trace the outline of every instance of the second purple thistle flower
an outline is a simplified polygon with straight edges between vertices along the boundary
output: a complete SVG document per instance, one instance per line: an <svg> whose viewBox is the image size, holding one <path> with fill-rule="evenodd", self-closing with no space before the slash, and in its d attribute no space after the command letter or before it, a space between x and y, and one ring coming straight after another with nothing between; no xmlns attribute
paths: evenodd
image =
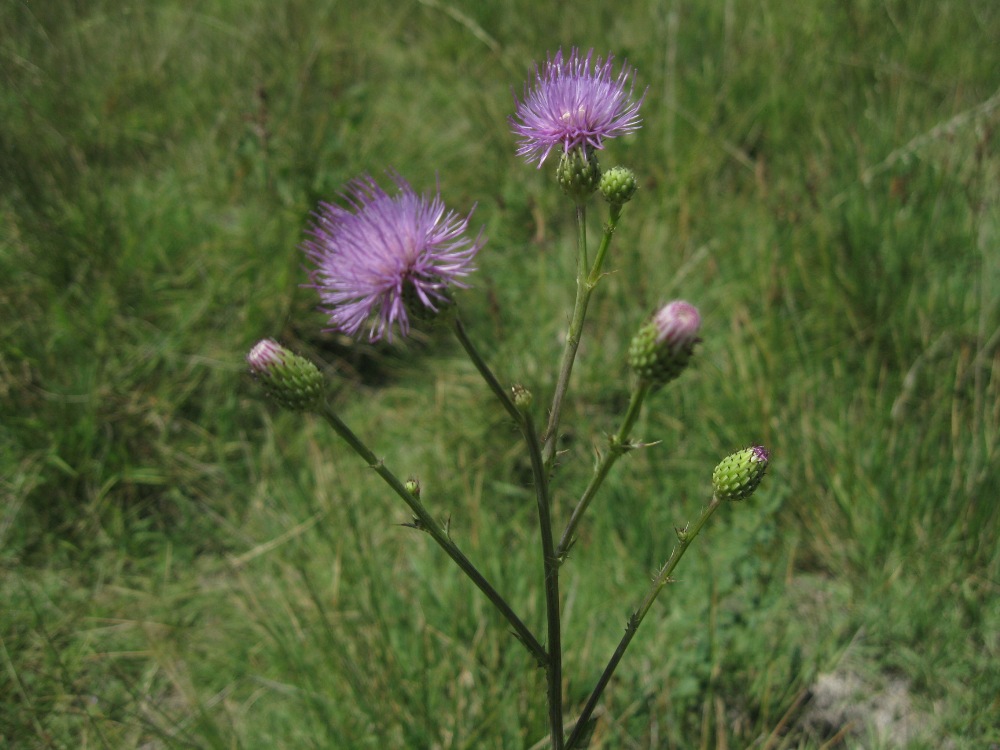
<svg viewBox="0 0 1000 750"><path fill-rule="evenodd" d="M536 67L536 79L534 87L526 91L522 100L515 98L516 112L509 120L512 129L520 138L517 153L532 162L537 160L539 167L558 145L566 154L575 148L601 149L605 139L633 132L641 126L639 111L645 94L634 101L634 70L625 63L616 78L612 77L612 57L593 59L593 49L582 58L574 48L565 61L561 49L540 69Z"/></svg>
<svg viewBox="0 0 1000 750"><path fill-rule="evenodd" d="M395 327L405 337L410 329L410 315L416 308L431 314L450 304L449 286L466 287L460 280L476 269L472 261L485 242L482 232L473 240L466 235L472 212L463 217L445 208L438 192L431 198L417 194L401 176L392 176L398 191L389 195L367 174L349 183L342 196L348 207L321 202L306 233L311 236L301 247L313 264L311 284L319 293L323 309L329 316L331 328L353 336L366 327L369 340L392 339Z"/></svg>

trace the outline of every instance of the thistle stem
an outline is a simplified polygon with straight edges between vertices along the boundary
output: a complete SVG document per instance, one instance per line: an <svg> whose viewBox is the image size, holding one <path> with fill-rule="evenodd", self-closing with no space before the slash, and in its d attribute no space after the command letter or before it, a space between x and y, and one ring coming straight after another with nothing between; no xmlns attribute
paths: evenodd
<svg viewBox="0 0 1000 750"><path fill-rule="evenodd" d="M505 600L462 552L449 536L447 530L428 512L419 499L406 489L404 485L347 426L325 401L317 411L331 426L334 430L389 486L407 504L414 515L418 528L429 533L434 540L472 581L512 626L516 635L540 665L548 667L551 661L549 654L526 625L520 619Z"/></svg>
<svg viewBox="0 0 1000 750"><path fill-rule="evenodd" d="M586 231L586 208L584 202L577 202L576 209L578 245L577 263L576 296L570 324L561 361L548 422L543 439L543 457L546 468L551 470L557 444L562 403L566 393L579 344L590 296L592 289L588 288L587 275L588 257Z"/></svg>
<svg viewBox="0 0 1000 750"><path fill-rule="evenodd" d="M627 621L625 633L588 699L575 726L566 743L565 750L573 750L584 734L587 725L596 705L642 621L660 592L671 580L670 576L694 539L698 536L702 528L722 502L718 497L713 496L712 500L704 509L693 527L677 531L678 541L669 558L654 580L652 585L639 607L632 614Z"/></svg>
<svg viewBox="0 0 1000 750"><path fill-rule="evenodd" d="M516 406L505 388L501 385L484 359L468 336L465 327L456 313L453 321L455 334L463 348L491 390L511 417L522 427L523 418L521 413Z"/></svg>
<svg viewBox="0 0 1000 750"><path fill-rule="evenodd" d="M608 449L595 467L594 472L589 483L577 504L567 524L555 553L557 559L562 561L573 541L575 531L590 503L618 458L629 450L628 437L641 410L642 403L650 391L651 385L647 382L643 381L633 390L628 410L617 434L610 437Z"/></svg>
<svg viewBox="0 0 1000 750"><path fill-rule="evenodd" d="M546 611L549 660L547 670L547 690L551 743L552 750L564 750L564 734L562 704L561 623L559 588L559 561L554 550L547 476L542 460L537 434L530 414L525 412L523 416L522 429L529 448L535 481L541 543Z"/></svg>
<svg viewBox="0 0 1000 750"><path fill-rule="evenodd" d="M591 285L595 285L599 280L606 255L609 248L611 239L615 231L621 216L623 205L611 204L609 210L609 218L608 222L605 226L601 244L599 247L595 261L589 275L588 280Z"/></svg>
<svg viewBox="0 0 1000 750"><path fill-rule="evenodd" d="M547 691L551 744L552 750L563 750L564 732L562 714L561 634L558 576L558 560L554 551L548 484L548 475L545 469L538 437L530 412L519 410L469 338L458 316L454 320L456 336L470 358L490 388L517 423L525 439L532 467L539 521L547 621L548 659L546 663Z"/></svg>
<svg viewBox="0 0 1000 750"><path fill-rule="evenodd" d="M543 457L546 470L551 471L557 448L558 434L562 405L568 386L580 341L590 297L601 276L601 270L614 232L620 219L622 207L618 205L611 206L609 220L605 226L603 238L593 265L589 270L586 231L586 210L584 202L578 202L576 209L578 236L577 286L576 298L560 366L548 422L543 438Z"/></svg>

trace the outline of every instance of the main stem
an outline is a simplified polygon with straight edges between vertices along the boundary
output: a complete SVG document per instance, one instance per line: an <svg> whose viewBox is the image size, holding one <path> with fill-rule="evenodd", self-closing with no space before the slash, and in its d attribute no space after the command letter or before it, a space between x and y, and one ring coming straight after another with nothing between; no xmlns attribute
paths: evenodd
<svg viewBox="0 0 1000 750"><path fill-rule="evenodd" d="M592 287L587 284L588 258L586 232L586 205L581 201L576 206L578 245L577 270L577 287L574 308L560 365L559 372L548 421L544 436L543 458L546 469L551 470L557 446L559 425L562 405L568 386L580 340Z"/></svg>
<svg viewBox="0 0 1000 750"><path fill-rule="evenodd" d="M535 480L542 554L544 587L546 607L549 662L547 672L547 689L551 743L552 750L564 750L564 734L562 706L561 635L561 621L559 587L559 562L554 550L548 489L548 478L542 461L540 447L535 429L529 414L525 412L523 416L523 430L529 449Z"/></svg>
<svg viewBox="0 0 1000 750"><path fill-rule="evenodd" d="M573 750L583 735L598 701L637 631L639 626L658 595L667 583L671 581L671 576L677 565L706 522L721 504L721 500L714 496L712 500L704 509L701 515L693 527L677 531L678 543L674 548L669 559L660 571L639 607L629 618L624 635L595 686L565 746L565 750Z"/></svg>
<svg viewBox="0 0 1000 750"><path fill-rule="evenodd" d="M552 750L564 750L564 731L562 714L561 633L558 579L558 561L554 549L548 488L548 474L545 468L537 434L529 412L518 409L469 338L461 321L456 315L454 322L456 336L473 363L497 398L519 425L528 448L535 485L542 553L543 577L546 606L548 643L546 668L550 734Z"/></svg>
<svg viewBox="0 0 1000 750"><path fill-rule="evenodd" d="M622 206L615 204L610 206L609 218L595 260L588 273L588 257L586 233L586 211L584 202L579 202L576 207L578 234L577 293L548 421L544 436L543 458L546 469L551 471L557 447L562 404L567 390L582 332L590 297L601 276L603 264L609 248L611 238L621 217Z"/></svg>
<svg viewBox="0 0 1000 750"><path fill-rule="evenodd" d="M519 639L531 653L539 664L548 667L550 663L550 656L531 631L521 620L504 599L454 543L443 526L429 513L423 505L365 444L361 441L339 417L325 401L318 412L350 446L390 487L409 507L415 516L417 528L427 532L482 592L511 625Z"/></svg>

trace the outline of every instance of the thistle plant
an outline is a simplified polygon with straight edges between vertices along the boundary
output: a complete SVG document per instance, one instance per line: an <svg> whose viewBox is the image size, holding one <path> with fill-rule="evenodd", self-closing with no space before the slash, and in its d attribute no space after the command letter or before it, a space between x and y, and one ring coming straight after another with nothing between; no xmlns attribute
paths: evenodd
<svg viewBox="0 0 1000 750"><path fill-rule="evenodd" d="M613 234L638 185L634 172L622 166L603 170L598 157L608 140L638 131L644 94L635 97L634 71L625 63L614 76L612 57L581 56L574 48L566 58L560 50L535 71L535 79L516 103L508 125L519 139L517 153L539 168L557 154L556 182L573 203L577 221L576 296L544 428L540 431L533 418L534 395L529 385L500 383L464 328L452 289L466 287L476 256L487 244L482 232L469 231L474 208L464 215L446 208L439 194L419 196L402 176L390 172L391 192L367 174L346 185L338 203L322 203L316 210L301 247L311 267L310 281L333 330L374 341L408 335L412 328L436 319L446 321L501 407L518 428L531 468L538 523L538 563L545 599L545 631L527 623L460 549L444 524L422 504L418 480L403 481L346 425L327 401L323 376L316 366L267 338L256 345L246 360L267 394L284 408L317 413L382 479L413 513L411 527L428 533L508 622L517 638L546 675L549 742L552 750L580 750L588 744L594 725L593 712L633 638L685 553L713 513L726 501L745 501L758 487L770 460L768 450L755 445L725 457L705 479L710 498L695 523L676 530L677 542L640 603L627 617L623 637L574 722L567 726L563 698L560 572L588 510L620 456L645 445L630 437L646 398L676 381L690 364L700 339L702 316L692 303L678 299L663 304L640 325L628 349L627 361L634 375L629 404L616 431L609 438L568 519L552 518L550 493L560 478L558 461L561 416L591 297L598 288ZM586 210L599 190L609 213L598 249L591 258L586 231Z"/></svg>

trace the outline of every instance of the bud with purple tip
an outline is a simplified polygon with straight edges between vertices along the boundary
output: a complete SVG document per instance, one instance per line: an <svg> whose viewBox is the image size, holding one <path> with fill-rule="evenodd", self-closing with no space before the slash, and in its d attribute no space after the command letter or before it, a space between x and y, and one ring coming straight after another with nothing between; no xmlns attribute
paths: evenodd
<svg viewBox="0 0 1000 750"><path fill-rule="evenodd" d="M654 386L661 386L678 377L687 365L692 355L695 344L700 341L699 334L701 319L697 308L685 301L675 300L664 305L641 327L629 346L628 359L630 365L641 379Z"/></svg>
<svg viewBox="0 0 1000 750"><path fill-rule="evenodd" d="M316 408L323 398L325 381L319 369L310 361L291 352L272 339L264 339L254 346L246 358L251 372L269 395L283 407L298 411L306 411Z"/></svg>
<svg viewBox="0 0 1000 750"><path fill-rule="evenodd" d="M770 452L762 446L752 446L724 458L713 471L712 479L715 495L718 499L737 501L746 499L754 492L764 475L770 459Z"/></svg>

